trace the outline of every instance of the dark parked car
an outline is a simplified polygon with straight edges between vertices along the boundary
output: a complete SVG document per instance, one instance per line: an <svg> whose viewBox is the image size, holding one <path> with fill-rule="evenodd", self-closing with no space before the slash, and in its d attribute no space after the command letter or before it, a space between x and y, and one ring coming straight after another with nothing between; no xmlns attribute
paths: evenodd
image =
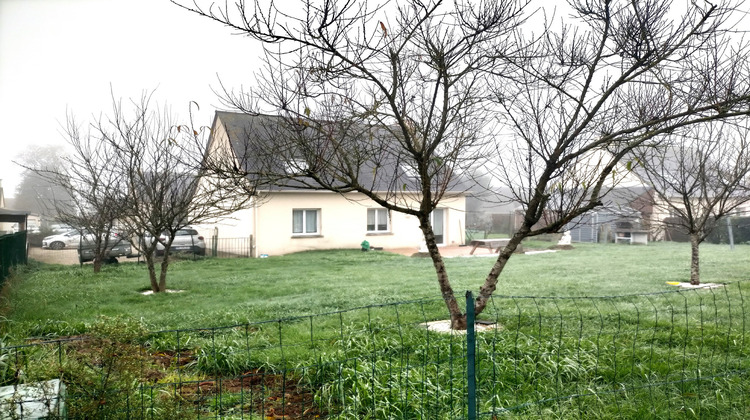
<svg viewBox="0 0 750 420"><path fill-rule="evenodd" d="M135 252L130 242L121 237L117 237L116 239L111 238L107 247L105 263L117 263L117 257L135 257L139 254ZM78 247L79 261L81 263L93 261L95 244L91 242L83 240Z"/></svg>

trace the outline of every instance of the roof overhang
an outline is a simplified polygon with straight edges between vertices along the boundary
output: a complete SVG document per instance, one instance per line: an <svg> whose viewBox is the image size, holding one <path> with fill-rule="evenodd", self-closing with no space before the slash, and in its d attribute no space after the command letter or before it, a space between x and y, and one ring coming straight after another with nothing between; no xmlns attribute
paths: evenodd
<svg viewBox="0 0 750 420"><path fill-rule="evenodd" d="M0 209L0 223L19 223L25 226L29 215L32 212L26 211L13 210L5 209Z"/></svg>

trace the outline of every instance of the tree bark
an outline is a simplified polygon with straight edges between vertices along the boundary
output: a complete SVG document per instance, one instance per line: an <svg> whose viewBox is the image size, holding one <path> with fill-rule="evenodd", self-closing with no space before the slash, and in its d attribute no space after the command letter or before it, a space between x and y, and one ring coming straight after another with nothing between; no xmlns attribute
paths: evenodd
<svg viewBox="0 0 750 420"><path fill-rule="evenodd" d="M161 265L161 270L159 280L159 287L160 291L165 292L166 290L166 284L167 274L169 263L169 255L168 250L165 249L165 253Z"/></svg>
<svg viewBox="0 0 750 420"><path fill-rule="evenodd" d="M150 282L152 291L156 293L160 292L159 284L157 281L156 275L153 258L153 254L146 253L146 259L149 275Z"/></svg>
<svg viewBox="0 0 750 420"><path fill-rule="evenodd" d="M496 289L498 278L500 274L520 243L527 235L529 228L525 225L512 236L509 242L501 251L497 259L486 278L475 301L475 315L479 315L485 309L490 298Z"/></svg>
<svg viewBox="0 0 750 420"><path fill-rule="evenodd" d="M691 258L690 281L690 285L700 285L700 273L699 252L699 248L701 241L699 235L695 233L690 233L691 251Z"/></svg>
<svg viewBox="0 0 750 420"><path fill-rule="evenodd" d="M489 301L496 288L499 276L502 272L508 261L516 250L524 238L528 237L534 225L541 219L545 205L545 197L543 192L548 182L552 175L554 168L548 167L537 183L537 187L525 211L524 218L520 228L515 231L509 242L500 252L496 261L487 276L476 299L474 307L475 315L482 313Z"/></svg>
<svg viewBox="0 0 750 420"><path fill-rule="evenodd" d="M419 217L420 227L423 233L427 249L434 266L442 296L449 312L451 320L451 328L455 330L465 330L467 327L465 314L461 310L449 281L449 277L446 269L444 261L437 245L429 214L428 215Z"/></svg>
<svg viewBox="0 0 750 420"><path fill-rule="evenodd" d="M93 268L94 273L100 273L104 260L104 253L103 246L100 239L98 237L94 242L94 249L93 247L94 254L94 258L92 262ZM79 253L81 246L79 243Z"/></svg>
<svg viewBox="0 0 750 420"><path fill-rule="evenodd" d="M96 256L93 261L93 269L94 273L98 273L101 271L102 265L102 261L100 257L98 256Z"/></svg>

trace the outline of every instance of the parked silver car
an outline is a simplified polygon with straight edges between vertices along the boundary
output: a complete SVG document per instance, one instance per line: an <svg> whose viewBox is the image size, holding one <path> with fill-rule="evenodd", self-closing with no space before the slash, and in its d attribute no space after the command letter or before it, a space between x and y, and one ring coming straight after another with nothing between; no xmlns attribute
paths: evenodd
<svg viewBox="0 0 750 420"><path fill-rule="evenodd" d="M76 249L80 246L87 247L91 247L95 237L93 234L89 233L82 235L78 230L71 230L64 233L45 237L42 241L42 248L49 249L58 250L66 248L72 248ZM116 233L110 234L109 243L112 244L123 239Z"/></svg>
<svg viewBox="0 0 750 420"><path fill-rule="evenodd" d="M189 253L202 256L206 254L206 246L204 238L194 228L186 227L177 231L173 242L170 248L170 253ZM160 256L164 254L164 245L161 243L167 241L168 237L168 233L161 233L159 243L157 243L156 251L156 255ZM147 234L144 239L147 244L151 243L152 238Z"/></svg>
<svg viewBox="0 0 750 420"><path fill-rule="evenodd" d="M57 250L62 249L66 247L77 247L81 240L81 236L79 232L75 230L71 230L64 233L60 234L53 235L43 238L42 243L42 248L49 249Z"/></svg>

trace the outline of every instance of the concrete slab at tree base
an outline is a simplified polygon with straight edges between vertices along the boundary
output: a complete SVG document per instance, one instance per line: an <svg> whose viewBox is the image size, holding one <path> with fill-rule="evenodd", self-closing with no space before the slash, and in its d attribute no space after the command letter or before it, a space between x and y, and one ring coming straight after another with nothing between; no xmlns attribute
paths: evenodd
<svg viewBox="0 0 750 420"><path fill-rule="evenodd" d="M442 333L461 334L465 334L466 330L453 330L450 328L451 322L448 318L448 320L442 320L420 323L419 326L435 332ZM502 330L502 326L493 322L481 321L477 321L475 324L475 331L480 332L492 330Z"/></svg>
<svg viewBox="0 0 750 420"><path fill-rule="evenodd" d="M669 284L679 287L689 289L707 289L720 288L726 286L721 283L702 283L697 285L693 285L688 282L681 282L676 284L670 283Z"/></svg>
<svg viewBox="0 0 750 420"><path fill-rule="evenodd" d="M65 398L65 386L58 378L44 382L0 387L0 419L18 419L22 420L43 419L66 419Z"/></svg>
<svg viewBox="0 0 750 420"><path fill-rule="evenodd" d="M168 289L164 292L167 293L182 293L183 291L184 290L174 289ZM147 290L140 292L140 293L145 296L152 295L155 293L151 290Z"/></svg>

